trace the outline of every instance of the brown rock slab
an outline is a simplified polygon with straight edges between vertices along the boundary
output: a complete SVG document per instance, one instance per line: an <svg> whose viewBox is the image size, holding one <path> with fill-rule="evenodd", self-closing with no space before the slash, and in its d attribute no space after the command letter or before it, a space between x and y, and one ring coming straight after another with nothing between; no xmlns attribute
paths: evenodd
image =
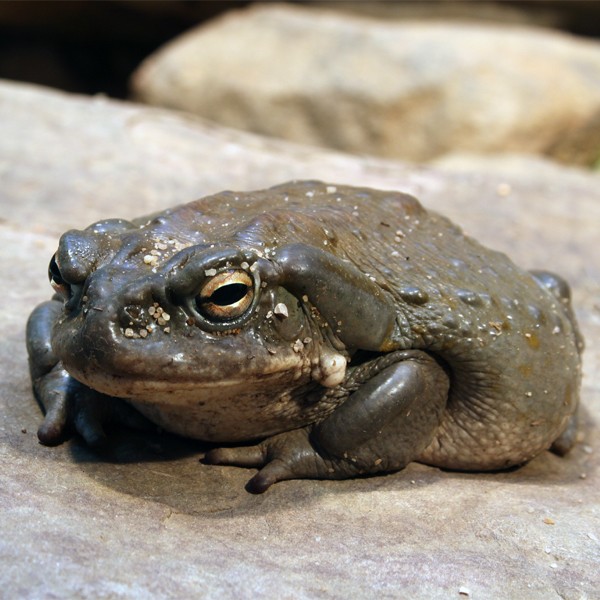
<svg viewBox="0 0 600 600"><path fill-rule="evenodd" d="M241 11L236 11L182 35L147 59L132 77L134 96L147 103L185 110L229 126L296 141L320 145L355 153L424 161L452 152L522 152L548 155L568 163L593 164L600 156L600 43L533 27L483 24L382 20L304 7L266 3Z"/></svg>
<svg viewBox="0 0 600 600"><path fill-rule="evenodd" d="M3 374L0 380L0 589L7 598L94 597L111 598L266 597L323 598L596 598L600 565L600 432L600 329L598 237L600 222L600 186L595 175L520 158L521 172L483 163L474 168L437 170L380 160L358 158L262 138L209 125L200 120L141 106L67 95L40 88L0 83L0 248L3 288L0 351ZM412 191L428 206L447 214L488 245L508 251L522 265L550 267L567 275L573 284L576 309L588 344L584 361L582 440L565 459L546 452L522 468L502 473L474 474L454 473L416 464L389 476L338 482L294 481L277 484L263 496L248 495L242 487L253 471L199 465L203 445L169 436L151 436L119 430L106 454L94 453L75 440L54 449L38 445L35 433L41 414L31 395L24 344L24 324L31 307L50 296L45 269L60 232L105 217L131 217L221 189L252 189L299 177Z"/></svg>

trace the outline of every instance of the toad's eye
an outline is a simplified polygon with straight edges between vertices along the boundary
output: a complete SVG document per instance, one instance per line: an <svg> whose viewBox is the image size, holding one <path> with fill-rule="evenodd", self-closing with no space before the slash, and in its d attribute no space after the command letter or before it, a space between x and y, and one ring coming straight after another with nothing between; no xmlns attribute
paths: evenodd
<svg viewBox="0 0 600 600"><path fill-rule="evenodd" d="M63 278L55 254L51 260L49 265L48 272L50 283L55 291L62 296L65 301L70 299L72 295L71 287Z"/></svg>
<svg viewBox="0 0 600 600"><path fill-rule="evenodd" d="M254 290L253 281L249 274L242 270L230 270L218 273L204 284L196 298L196 306L201 315L209 321L224 322L236 319L244 314L252 304L254 297Z"/></svg>

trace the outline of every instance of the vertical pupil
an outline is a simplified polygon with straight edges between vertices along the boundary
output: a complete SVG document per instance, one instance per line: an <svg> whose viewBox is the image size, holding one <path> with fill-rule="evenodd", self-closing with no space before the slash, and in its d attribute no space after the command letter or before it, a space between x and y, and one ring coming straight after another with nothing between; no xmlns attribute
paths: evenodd
<svg viewBox="0 0 600 600"><path fill-rule="evenodd" d="M242 283L234 283L225 285L217 289L210 297L210 301L214 304L220 306L226 306L234 304L238 302L245 297L248 291L248 286Z"/></svg>

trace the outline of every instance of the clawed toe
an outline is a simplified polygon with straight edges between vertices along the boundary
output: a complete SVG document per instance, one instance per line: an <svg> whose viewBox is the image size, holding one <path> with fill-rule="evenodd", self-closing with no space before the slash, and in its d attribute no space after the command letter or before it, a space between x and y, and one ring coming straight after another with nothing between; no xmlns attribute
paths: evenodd
<svg viewBox="0 0 600 600"><path fill-rule="evenodd" d="M247 491L254 494L262 494L274 483L294 477L294 473L284 459L270 455L267 442L255 446L224 448L219 448L208 451L200 462L211 465L224 465L251 468L260 468L259 472L250 479L246 486Z"/></svg>
<svg viewBox="0 0 600 600"><path fill-rule="evenodd" d="M47 446L56 446L67 440L70 434L67 415L68 411L66 398L60 394L51 394L52 402L48 402L48 406L44 419L37 432L40 443Z"/></svg>
<svg viewBox="0 0 600 600"><path fill-rule="evenodd" d="M293 478L294 476L283 462L278 461L274 461L269 463L258 472L246 485L246 491L255 494L261 494L268 490L274 483Z"/></svg>
<svg viewBox="0 0 600 600"><path fill-rule="evenodd" d="M45 419L38 429L37 434L39 442L46 446L56 446L61 444L69 437L65 430L64 424L62 424L51 419Z"/></svg>

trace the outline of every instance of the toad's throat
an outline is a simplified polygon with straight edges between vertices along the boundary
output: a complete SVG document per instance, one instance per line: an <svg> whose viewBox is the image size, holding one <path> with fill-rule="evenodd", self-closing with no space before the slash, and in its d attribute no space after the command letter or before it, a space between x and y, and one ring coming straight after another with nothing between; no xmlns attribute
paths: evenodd
<svg viewBox="0 0 600 600"><path fill-rule="evenodd" d="M315 420L321 408L319 401L325 390L317 384L310 382L310 376L302 377L292 382L288 373L277 373L254 381L244 380L217 381L202 383L186 381L173 382L152 380L134 380L95 374L91 379L76 374L77 379L86 385L109 396L124 398L151 421L165 430L182 436L210 442L236 442L256 439L307 425Z"/></svg>

